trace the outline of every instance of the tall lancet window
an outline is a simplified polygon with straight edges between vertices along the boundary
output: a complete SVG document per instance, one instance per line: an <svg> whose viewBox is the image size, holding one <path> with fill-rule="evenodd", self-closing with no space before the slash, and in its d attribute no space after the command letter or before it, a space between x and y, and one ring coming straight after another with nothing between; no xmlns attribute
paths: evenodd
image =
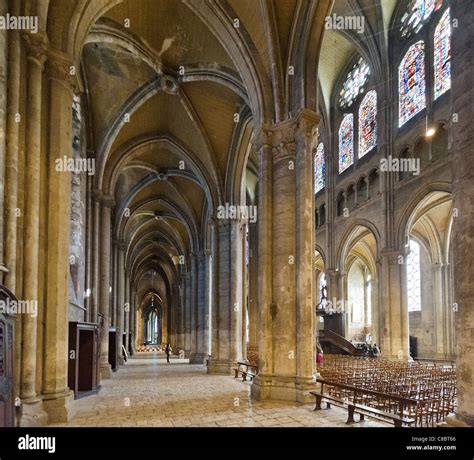
<svg viewBox="0 0 474 460"><path fill-rule="evenodd" d="M420 257L420 246L415 240L410 240L410 252L407 258L407 285L408 307L408 311L421 311L421 280Z"/></svg>
<svg viewBox="0 0 474 460"><path fill-rule="evenodd" d="M339 173L341 173L353 164L354 160L354 127L353 114L345 114L340 126L339 131Z"/></svg>
<svg viewBox="0 0 474 460"><path fill-rule="evenodd" d="M400 63L399 70L399 125L400 127L426 107L425 61L424 42L419 41L410 47Z"/></svg>
<svg viewBox="0 0 474 460"><path fill-rule="evenodd" d="M325 167L324 146L323 142L318 144L316 151L314 161L314 181L315 193L317 193L325 187Z"/></svg>
<svg viewBox="0 0 474 460"><path fill-rule="evenodd" d="M448 8L444 13L439 22L435 30L434 37L434 98L436 99L451 88L451 34L450 13Z"/></svg>
<svg viewBox="0 0 474 460"><path fill-rule="evenodd" d="M364 97L359 108L359 151L358 156L361 158L375 147L377 143L377 94L375 90L370 90Z"/></svg>

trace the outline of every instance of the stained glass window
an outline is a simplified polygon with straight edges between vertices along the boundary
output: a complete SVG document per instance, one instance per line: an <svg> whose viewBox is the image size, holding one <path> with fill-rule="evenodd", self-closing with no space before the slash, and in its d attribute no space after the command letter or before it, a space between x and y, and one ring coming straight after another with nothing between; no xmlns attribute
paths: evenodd
<svg viewBox="0 0 474 460"><path fill-rule="evenodd" d="M408 5L407 9L401 20L402 25L400 30L403 37L408 37L413 33L417 33L429 19L432 13L440 8L443 2L442 0L411 0Z"/></svg>
<svg viewBox="0 0 474 460"><path fill-rule="evenodd" d="M407 258L407 284L408 306L408 311L421 311L421 281L420 258L420 246L415 240L410 240L410 252Z"/></svg>
<svg viewBox="0 0 474 460"><path fill-rule="evenodd" d="M315 189L315 193L317 193L325 187L325 166L324 147L323 143L319 143L317 147L315 156L314 165L314 179L315 183L314 185Z"/></svg>
<svg viewBox="0 0 474 460"><path fill-rule="evenodd" d="M353 137L354 133L353 126L353 114L345 114L340 126L339 133L339 173L341 173L353 164L354 158L354 146Z"/></svg>
<svg viewBox="0 0 474 460"><path fill-rule="evenodd" d="M339 104L343 109L351 106L357 96L363 92L364 88L363 88L370 74L370 69L365 60L361 57L353 67L347 76L340 94Z"/></svg>
<svg viewBox="0 0 474 460"><path fill-rule="evenodd" d="M377 142L377 94L375 90L370 90L364 97L360 105L359 110L359 158L361 158L376 146Z"/></svg>
<svg viewBox="0 0 474 460"><path fill-rule="evenodd" d="M326 293L327 287L327 286L325 274L326 273L322 272L319 279L319 286L320 298L320 302L324 301L322 300L325 299L326 299L327 291Z"/></svg>
<svg viewBox="0 0 474 460"><path fill-rule="evenodd" d="M435 29L434 38L434 98L436 99L450 89L451 85L451 29L449 7L443 15Z"/></svg>
<svg viewBox="0 0 474 460"><path fill-rule="evenodd" d="M403 58L399 67L399 126L401 126L426 107L425 82L424 41L419 41L411 46Z"/></svg>

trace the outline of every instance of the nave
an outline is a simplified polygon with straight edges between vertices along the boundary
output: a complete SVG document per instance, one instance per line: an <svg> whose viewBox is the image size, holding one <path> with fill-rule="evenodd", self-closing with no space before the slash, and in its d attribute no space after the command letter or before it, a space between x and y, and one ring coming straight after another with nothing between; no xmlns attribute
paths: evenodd
<svg viewBox="0 0 474 460"><path fill-rule="evenodd" d="M98 395L80 399L74 402L78 413L67 423L52 424L51 427L206 427L346 427L346 413L341 409L335 408L317 413L313 411L314 404L297 404L279 401L256 401L251 399L250 392L251 384L226 376L208 375L204 365L185 365L186 360L175 359L174 363L168 365L156 359L135 355L109 379L103 381L101 390ZM366 421L352 425L356 427L370 427L387 426L374 421Z"/></svg>

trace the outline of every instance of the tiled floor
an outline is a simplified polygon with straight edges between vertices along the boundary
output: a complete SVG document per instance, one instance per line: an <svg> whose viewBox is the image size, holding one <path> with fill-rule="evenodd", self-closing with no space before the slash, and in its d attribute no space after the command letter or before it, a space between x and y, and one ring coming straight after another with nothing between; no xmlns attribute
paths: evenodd
<svg viewBox="0 0 474 460"><path fill-rule="evenodd" d="M228 376L207 375L205 366L180 363L176 359L173 364L162 363L162 359L132 359L114 375L112 379L103 381L100 394L77 400L78 413L69 424L58 424L54 426L72 426L105 427L113 426L184 427L263 427L271 426L286 427L346 427L346 412L338 408L316 412L312 411L312 405L298 405L294 403L269 401L259 402L250 399L250 384ZM390 426L367 420L351 426L359 427L376 426Z"/></svg>

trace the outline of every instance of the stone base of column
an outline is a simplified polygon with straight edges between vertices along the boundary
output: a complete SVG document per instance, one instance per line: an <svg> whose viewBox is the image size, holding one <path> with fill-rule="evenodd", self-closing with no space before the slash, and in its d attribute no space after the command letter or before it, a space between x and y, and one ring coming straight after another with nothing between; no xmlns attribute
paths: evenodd
<svg viewBox="0 0 474 460"><path fill-rule="evenodd" d="M207 368L207 373L209 374L230 375L232 372L232 368L234 367L234 363L230 361L226 360L214 360L211 358L209 362L209 364Z"/></svg>
<svg viewBox="0 0 474 460"><path fill-rule="evenodd" d="M108 363L106 364L100 364L99 371L100 369L100 380L106 379L110 379L112 376L112 369L110 364Z"/></svg>
<svg viewBox="0 0 474 460"><path fill-rule="evenodd" d="M48 422L48 414L44 411L43 406L43 401L38 398L33 398L29 399L23 399L21 402L21 414L19 424L22 427L39 427L46 426Z"/></svg>
<svg viewBox="0 0 474 460"><path fill-rule="evenodd" d="M453 415L447 416L444 423L438 425L438 426L451 427L474 427L474 416L470 416L457 414Z"/></svg>
<svg viewBox="0 0 474 460"><path fill-rule="evenodd" d="M62 423L70 421L73 418L77 411L74 401L74 395L73 391L69 390L64 393L52 395L43 395L43 405L48 415L48 423Z"/></svg>
<svg viewBox="0 0 474 460"><path fill-rule="evenodd" d="M309 391L316 391L318 387L313 377L295 377L276 375L269 375L259 374L255 379L251 387L251 398L258 400L266 400L264 399L291 401L302 403L307 403L314 402L314 396L310 395Z"/></svg>
<svg viewBox="0 0 474 460"><path fill-rule="evenodd" d="M192 364L204 364L204 361L207 355L206 355L202 353L191 353L189 357L189 363Z"/></svg>
<svg viewBox="0 0 474 460"><path fill-rule="evenodd" d="M123 366L125 364L125 360L124 360L123 356L119 356L121 357L118 357L118 364L119 366Z"/></svg>

